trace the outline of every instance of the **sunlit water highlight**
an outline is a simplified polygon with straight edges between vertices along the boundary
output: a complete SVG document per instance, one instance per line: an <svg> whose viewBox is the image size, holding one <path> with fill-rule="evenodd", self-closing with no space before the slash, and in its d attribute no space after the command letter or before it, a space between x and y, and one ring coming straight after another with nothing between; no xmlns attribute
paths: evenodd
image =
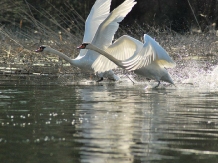
<svg viewBox="0 0 218 163"><path fill-rule="evenodd" d="M51 86L47 85L43 86L25 85L16 86L12 85L4 85L0 86L0 153L1 163L16 162L16 163L31 162L45 162L49 163L60 162L104 163L109 162L129 163L136 162L193 162L193 160L200 162L217 162L218 154L218 91L217 86L209 87L201 87L194 85L179 83L177 87L169 86L162 86L157 89L147 88L142 84L131 84L131 82L113 83L105 83L98 85L92 82L92 84L60 86Z"/></svg>

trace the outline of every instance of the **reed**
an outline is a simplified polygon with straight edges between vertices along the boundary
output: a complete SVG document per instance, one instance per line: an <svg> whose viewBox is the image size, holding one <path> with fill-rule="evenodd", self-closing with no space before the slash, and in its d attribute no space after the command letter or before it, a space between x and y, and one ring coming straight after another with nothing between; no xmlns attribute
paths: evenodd
<svg viewBox="0 0 218 163"><path fill-rule="evenodd" d="M50 13L43 9L38 10L37 8L26 2L26 6L29 10L20 10L19 13L22 18L18 23L11 20L7 20L12 23L5 25L1 25L0 30L0 45L1 43L0 52L0 74L49 74L55 75L60 78L67 74L71 74L69 81L79 76L82 79L90 76L89 74L83 73L77 68L71 66L57 56L43 53L36 53L33 51L41 45L46 44L65 53L71 58L75 58L79 52L76 48L82 41L83 37L85 20L77 12L74 7L70 5L66 2L64 10L59 10L51 4L54 13L55 12L59 14ZM190 27L190 32L180 34L167 27L150 26L146 24L139 24L138 22L134 22L130 25L124 25L121 23L120 27L115 36L116 39L125 34L129 35L142 41L143 34L146 33L153 37L158 43L164 47L177 63L177 67L170 71L174 76L180 69L181 76L185 77L186 72L183 73L184 65L188 66L199 61L201 62L199 69L209 70L218 63L218 38L217 31L210 31L206 33L194 33ZM128 73L118 68L116 72L121 74L124 73ZM33 12L40 16L40 19L37 19ZM71 10L70 14L66 10Z"/></svg>

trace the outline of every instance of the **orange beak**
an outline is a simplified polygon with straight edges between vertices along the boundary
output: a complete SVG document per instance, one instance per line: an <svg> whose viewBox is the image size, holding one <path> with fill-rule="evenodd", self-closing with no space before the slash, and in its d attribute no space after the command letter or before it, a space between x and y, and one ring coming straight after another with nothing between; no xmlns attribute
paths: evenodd
<svg viewBox="0 0 218 163"><path fill-rule="evenodd" d="M41 48L39 48L36 50L34 51L37 52L42 52L43 50L43 48L39 47Z"/></svg>
<svg viewBox="0 0 218 163"><path fill-rule="evenodd" d="M85 45L81 44L83 45L78 46L77 49L85 49Z"/></svg>

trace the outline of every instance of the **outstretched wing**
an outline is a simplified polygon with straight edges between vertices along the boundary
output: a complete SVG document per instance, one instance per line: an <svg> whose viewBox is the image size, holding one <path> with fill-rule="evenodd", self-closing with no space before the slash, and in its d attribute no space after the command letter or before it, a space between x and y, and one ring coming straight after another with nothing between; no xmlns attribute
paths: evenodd
<svg viewBox="0 0 218 163"><path fill-rule="evenodd" d="M132 9L132 7L137 3L133 1L135 0L125 0L125 1L110 13L110 14L103 22L99 27L93 40L92 43L94 45L101 49L105 49L112 44L112 41L114 37L114 35L117 30L119 26L119 22L121 22L124 18Z"/></svg>
<svg viewBox="0 0 218 163"><path fill-rule="evenodd" d="M111 46L110 46L106 49L105 50L106 52L115 58L119 60L124 61L129 58L131 58L134 54L138 54L141 49L142 49L143 45L143 43L129 36L125 35L116 40ZM95 61L92 66L92 67L95 71L96 72L102 72L107 71L111 69L117 68L117 65L102 55L100 55Z"/></svg>
<svg viewBox="0 0 218 163"><path fill-rule="evenodd" d="M84 35L83 42L91 42L93 39L99 26L108 16L110 12L110 10L111 0L96 0L96 1L91 10L86 20L85 25L85 30ZM80 57L86 55L87 51L88 50L81 50L79 56L77 57Z"/></svg>
<svg viewBox="0 0 218 163"><path fill-rule="evenodd" d="M170 68L175 67L176 64L164 49L152 38L148 35L145 34L144 37L144 43L143 47L139 53L138 54L134 54L131 58L127 60L122 62L124 66L126 69L131 70L135 70L148 65L152 62L154 61L158 63L159 65L163 67Z"/></svg>

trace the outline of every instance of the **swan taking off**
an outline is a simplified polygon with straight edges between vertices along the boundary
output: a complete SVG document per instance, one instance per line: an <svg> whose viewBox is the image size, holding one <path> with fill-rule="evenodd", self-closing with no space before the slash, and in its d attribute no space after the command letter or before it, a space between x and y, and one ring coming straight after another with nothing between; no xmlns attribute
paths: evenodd
<svg viewBox="0 0 218 163"><path fill-rule="evenodd" d="M176 64L171 58L168 54L155 40L148 35L144 34L144 44L141 42L129 36L125 35L121 37L106 49L104 50L91 43L84 43L77 49L88 49L93 50L103 55L96 59L92 66L96 72L100 70L104 71L115 68L118 66L127 70L132 71L139 75L145 76L146 78L156 80L158 83L157 88L159 85L161 80L170 83L174 85L173 81L166 69L167 68L173 68ZM113 61L113 64L107 60Z"/></svg>
<svg viewBox="0 0 218 163"><path fill-rule="evenodd" d="M86 20L85 27L85 31L84 35L83 42L88 42L96 44L98 47L104 49L104 47L108 47L108 45L112 44L113 37L119 26L119 23L115 23L111 24L111 23L115 18L117 22L121 22L125 17L132 9L133 7L136 3L134 0L126 0L120 5L116 8L110 13L110 10L111 0L96 0L96 1L91 10ZM68 56L52 48L47 45L43 45L38 49L37 48L36 52L40 52L45 51L56 54L71 64L71 65L79 67L82 71L92 71L93 73L94 69L92 67L92 66L95 61L99 56L97 52L85 49L80 51L79 55L74 59L69 58ZM111 69L108 69L106 73L107 73L108 76L114 80L119 80L119 77L115 75ZM94 72L98 73L101 79L99 81L103 81L103 73L106 71L96 71ZM97 38L102 36L102 33L107 33L107 37L99 40Z"/></svg>

